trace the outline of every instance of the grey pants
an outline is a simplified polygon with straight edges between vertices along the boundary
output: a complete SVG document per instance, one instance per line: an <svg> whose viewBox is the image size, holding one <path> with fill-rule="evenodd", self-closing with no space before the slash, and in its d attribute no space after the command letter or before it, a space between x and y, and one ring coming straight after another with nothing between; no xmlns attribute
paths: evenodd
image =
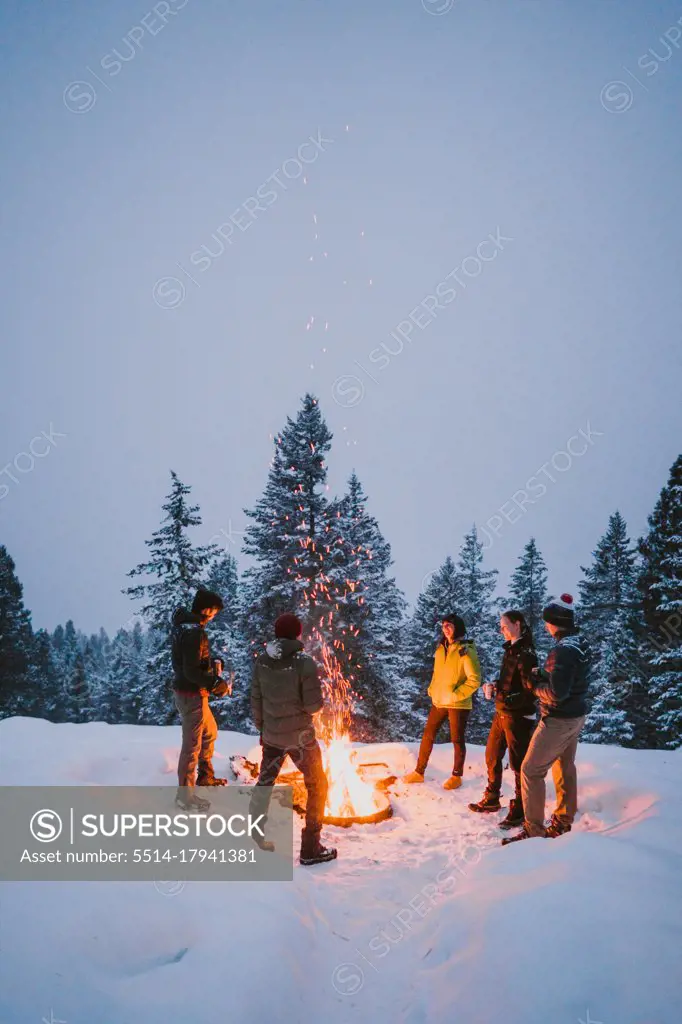
<svg viewBox="0 0 682 1024"><path fill-rule="evenodd" d="M572 825L577 809L577 775L575 760L579 736L585 720L584 716L577 718L561 718L548 716L542 719L535 730L521 768L521 780L526 829L533 837L545 836L546 832L544 824L546 790L545 779L551 766L557 797L557 805L554 814L563 824Z"/></svg>
<svg viewBox="0 0 682 1024"><path fill-rule="evenodd" d="M181 693L175 691L174 696L176 706L181 718L182 728L182 743L178 765L178 782L180 787L194 786L196 769L198 764L200 778L213 778L212 756L218 731L216 721L209 707L207 694Z"/></svg>

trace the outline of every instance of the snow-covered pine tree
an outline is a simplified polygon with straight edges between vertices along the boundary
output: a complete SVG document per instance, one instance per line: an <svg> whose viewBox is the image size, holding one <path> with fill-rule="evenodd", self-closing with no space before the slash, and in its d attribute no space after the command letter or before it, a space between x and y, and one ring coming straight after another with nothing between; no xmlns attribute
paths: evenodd
<svg viewBox="0 0 682 1024"><path fill-rule="evenodd" d="M105 630L100 628L99 633L91 636L84 652L85 662L92 704L90 720L106 722L112 724L120 720L120 703L118 690L113 685L111 674L111 642Z"/></svg>
<svg viewBox="0 0 682 1024"><path fill-rule="evenodd" d="M607 529L593 553L593 562L588 568L582 567L583 577L579 584L580 599L579 614L580 628L590 645L592 661L590 675L591 710L588 715L583 736L593 742L625 744L633 739L634 733L630 710L641 671L637 663L637 639L634 626L636 604L637 556L628 536L626 521L617 510L609 519Z"/></svg>
<svg viewBox="0 0 682 1024"><path fill-rule="evenodd" d="M358 698L353 733L356 738L376 741L398 738L400 729L399 686L401 676L400 637L406 601L390 572L392 561L390 544L383 537L377 520L366 511L367 498L354 471L349 480L347 493L332 509L331 543L325 546L326 562L332 561L326 572L329 580L329 592L336 596L333 620L335 629L343 642L343 650L339 655L349 681Z"/></svg>
<svg viewBox="0 0 682 1024"><path fill-rule="evenodd" d="M214 713L221 727L235 731L248 732L252 730L250 718L250 683L252 658L242 629L244 616L237 562L231 554L224 553L217 557L211 569L208 581L209 588L222 596L224 607L211 623L211 646L213 655L223 660L225 678L234 671L235 677L233 695L213 702Z"/></svg>
<svg viewBox="0 0 682 1024"><path fill-rule="evenodd" d="M522 611L532 632L539 655L546 654L552 645L544 626L542 612L548 600L547 581L548 575L545 562L534 538L530 538L525 547L512 574L509 587L509 607Z"/></svg>
<svg viewBox="0 0 682 1024"><path fill-rule="evenodd" d="M322 416L318 401L312 394L305 394L296 419L287 418L286 427L275 437L274 452L264 493L253 510L244 511L252 521L245 531L243 550L255 562L244 571L244 631L254 655L272 634L274 620L284 611L294 611L304 621L304 630L327 609L328 602L319 583L323 581L325 566L324 544L330 528L328 503L324 493L327 472L325 459L330 449L332 436Z"/></svg>
<svg viewBox="0 0 682 1024"><path fill-rule="evenodd" d="M73 621L69 619L64 628L64 635L59 667L63 689L62 721L77 723L90 721L92 705L87 676L85 654L86 639L76 631Z"/></svg>
<svg viewBox="0 0 682 1024"><path fill-rule="evenodd" d="M682 742L682 454L671 467L669 480L661 492L653 512L648 520L649 528L639 547L643 565L638 585L643 599L647 639L644 647L650 674L651 728L649 738L650 745L675 750Z"/></svg>
<svg viewBox="0 0 682 1024"><path fill-rule="evenodd" d="M44 629L38 629L34 635L29 672L30 695L27 704L28 709L26 713L53 721L59 721L63 702L63 694L51 635Z"/></svg>
<svg viewBox="0 0 682 1024"><path fill-rule="evenodd" d="M483 547L475 526L466 534L460 550L457 566L457 582L459 597L457 610L466 623L468 638L474 641L480 661L482 682L490 681L497 677L502 653L502 640L499 629L499 613L498 602L494 597L498 573L496 569L487 570L483 568ZM473 706L468 727L468 735L473 742L486 742L494 709L494 702L485 700L480 689L473 697Z"/></svg>
<svg viewBox="0 0 682 1024"><path fill-rule="evenodd" d="M32 631L30 614L23 604L23 589L16 574L15 565L5 546L0 546L0 717L24 713L22 706L28 707L32 698L29 686L29 672L32 642Z"/></svg>
<svg viewBox="0 0 682 1024"><path fill-rule="evenodd" d="M146 636L139 621L135 621L132 630L124 628L119 629L112 643L110 676L112 689L117 690L119 703L119 722L137 724L143 720L149 682L146 652Z"/></svg>
<svg viewBox="0 0 682 1024"><path fill-rule="evenodd" d="M187 531L202 524L198 506L189 504L187 499L192 489L181 482L177 475L171 470L171 491L162 507L164 514L161 526L146 543L150 551L149 561L141 563L128 573L129 578L142 577L152 580L127 588L123 592L132 598L145 601L140 613L149 626L148 641L147 680L141 695L141 720L151 724L169 724L176 714L171 699L170 631L173 613L178 606L190 606L197 587L204 585L217 549L215 545L193 546Z"/></svg>
<svg viewBox="0 0 682 1024"><path fill-rule="evenodd" d="M638 681L636 665L637 659L637 647L631 620L631 609L620 609L605 623L599 643L598 658L590 679L592 694L591 706L582 735L583 742L626 745L635 737L629 709L630 698Z"/></svg>
<svg viewBox="0 0 682 1024"><path fill-rule="evenodd" d="M431 576L425 588L418 596L414 610L408 621L404 631L403 654L406 680L403 704L403 716L408 737L413 738L420 736L431 705L427 693L433 670L433 662L435 650L442 634L441 623L443 616L454 612L458 613L461 602L460 580L453 559L448 555L444 562Z"/></svg>

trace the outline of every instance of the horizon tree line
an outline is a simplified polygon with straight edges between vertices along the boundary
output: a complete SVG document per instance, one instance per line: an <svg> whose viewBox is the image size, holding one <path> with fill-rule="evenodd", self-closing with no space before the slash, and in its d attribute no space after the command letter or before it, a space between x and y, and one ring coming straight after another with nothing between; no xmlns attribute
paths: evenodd
<svg viewBox="0 0 682 1024"><path fill-rule="evenodd" d="M514 606L524 612L541 655L551 645L542 624L542 609L549 598L547 566L532 536L524 547L504 597L496 596L498 571L484 566L484 550L475 525L466 533L455 560L449 553L423 589L411 611L392 573L391 548L367 507L367 497L354 471L341 498L326 497L327 459L333 440L315 397L307 393L298 412L274 439L273 457L262 496L248 515L242 551L250 561L241 574L235 557L213 544L196 545L189 534L201 525L200 509L190 503L191 489L171 470L171 489L162 506L162 523L147 542L148 557L127 574L133 582L123 591L143 606L111 639L104 630L86 637L70 620L53 631L33 630L11 555L0 545L0 716L31 715L54 721L165 724L176 720L170 689L169 632L172 614L179 605L188 606L199 584L221 593L226 606L211 627L213 650L236 675L233 697L214 702L220 727L252 732L249 710L250 667L279 612L294 609L304 622L304 635L318 660L326 644L358 697L352 732L356 739L380 741L419 738L428 708L427 688L442 613L457 610L479 652L484 679L494 679L501 658L500 613ZM583 737L588 742L672 749L682 744L682 455L677 458L649 520L647 534L634 544L618 509L611 516L579 583L578 621L592 649L591 706ZM478 694L468 728L472 742L485 741L493 707Z"/></svg>

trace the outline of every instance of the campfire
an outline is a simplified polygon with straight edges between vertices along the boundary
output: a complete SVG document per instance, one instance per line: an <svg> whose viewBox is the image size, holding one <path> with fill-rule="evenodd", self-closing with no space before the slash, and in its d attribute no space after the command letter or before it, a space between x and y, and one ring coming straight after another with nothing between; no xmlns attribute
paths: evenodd
<svg viewBox="0 0 682 1024"><path fill-rule="evenodd" d="M359 763L358 751L353 748L350 737L350 729L355 699L352 689L342 673L338 660L328 645L324 642L321 647L324 672L323 685L326 706L324 711L315 716L315 731L321 747L324 767L329 786L323 821L327 824L346 827L356 824L374 824L393 816L387 788L396 780L385 763ZM280 784L293 786L293 807L301 814L305 814L306 794L302 774L296 770L289 771L283 770L277 780ZM241 782L252 783L258 776L259 766L257 762L238 755L231 758L232 770Z"/></svg>

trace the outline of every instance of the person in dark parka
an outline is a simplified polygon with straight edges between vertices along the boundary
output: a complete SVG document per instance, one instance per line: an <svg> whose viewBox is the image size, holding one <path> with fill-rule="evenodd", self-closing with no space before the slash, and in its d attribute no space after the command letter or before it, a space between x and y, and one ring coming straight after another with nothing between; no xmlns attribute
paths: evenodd
<svg viewBox="0 0 682 1024"><path fill-rule="evenodd" d="M522 825L524 820L521 778L521 767L536 725L537 705L533 687L532 671L538 664L532 634L522 612L510 609L501 616L500 628L505 640L503 657L498 680L484 685L484 693L488 698L495 697L495 711L487 742L485 755L488 779L486 790L481 801L469 804L469 810L480 813L499 812L504 754L509 751L509 763L515 777L515 797L511 800L508 815L499 825L505 829Z"/></svg>
<svg viewBox="0 0 682 1024"><path fill-rule="evenodd" d="M179 607L174 614L171 638L174 700L182 722L182 743L178 765L178 804L196 807L209 807L208 803L191 792L195 784L201 786L224 785L226 780L216 778L212 762L213 752L218 730L216 722L208 702L209 695L221 697L231 692L231 683L222 678L222 662L211 662L209 642L205 627L224 606L219 594L200 588L194 599L191 611Z"/></svg>
<svg viewBox="0 0 682 1024"><path fill-rule="evenodd" d="M287 754L303 775L307 793L306 818L301 840L300 863L308 865L336 859L337 849L323 847L320 838L328 787L320 748L315 735L313 715L323 708L323 697L315 661L304 652L301 640L302 624L295 615L286 612L275 621L275 639L267 643L265 651L255 662L251 694L252 719L260 734L263 751L260 771L251 806L252 815L267 814L272 790ZM271 843L258 844L271 850Z"/></svg>

